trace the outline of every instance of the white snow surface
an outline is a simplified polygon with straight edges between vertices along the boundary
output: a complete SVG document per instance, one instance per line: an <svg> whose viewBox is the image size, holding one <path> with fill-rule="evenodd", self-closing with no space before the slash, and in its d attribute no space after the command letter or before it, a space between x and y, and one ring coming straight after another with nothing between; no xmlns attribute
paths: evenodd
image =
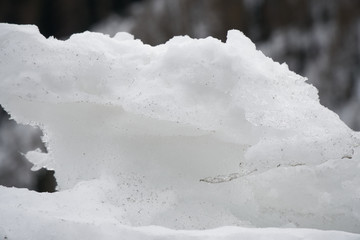
<svg viewBox="0 0 360 240"><path fill-rule="evenodd" d="M351 130L332 112L319 104L317 90L302 77L288 70L287 65L274 62L257 50L254 44L239 31L229 31L226 44L214 38L194 39L187 37L175 37L165 44L153 47L144 44L127 33L118 33L112 38L102 34L87 32L73 35L66 42L43 37L35 26L0 24L0 102L17 122L41 126L49 153L31 152L26 155L34 164L34 169L42 167L54 169L59 191L55 193L38 193L22 189L0 187L0 239L237 239L360 239L360 173L359 134Z"/></svg>

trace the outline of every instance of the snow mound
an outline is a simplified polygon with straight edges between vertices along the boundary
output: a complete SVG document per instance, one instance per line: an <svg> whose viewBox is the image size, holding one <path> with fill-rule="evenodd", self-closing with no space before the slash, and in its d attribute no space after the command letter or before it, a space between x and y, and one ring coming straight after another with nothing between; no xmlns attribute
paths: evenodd
<svg viewBox="0 0 360 240"><path fill-rule="evenodd" d="M89 239L113 239L123 235L128 239L154 238L175 239L220 238L224 239L269 236L269 239L299 239L307 235L311 239L328 239L330 235L345 239L360 239L358 234L299 229L253 229L221 226L261 227L294 227L338 230L360 233L360 177L359 134L350 130L335 114L319 104L317 90L302 77L288 70L287 65L275 63L257 50L254 44L239 31L229 31L226 44L214 38L194 39L187 37L175 37L165 44L154 47L145 44L126 33L118 33L112 38L102 34L87 32L73 35L68 41L44 38L35 26L0 24L0 102L16 121L27 124L38 125L42 128L49 153L31 152L26 155L34 164L34 169L45 167L55 170L59 193L43 194L17 189L0 188L0 225L0 231L9 239L23 239L31 235L35 239L72 239L76 236ZM213 230L199 231L199 229L218 228Z"/></svg>

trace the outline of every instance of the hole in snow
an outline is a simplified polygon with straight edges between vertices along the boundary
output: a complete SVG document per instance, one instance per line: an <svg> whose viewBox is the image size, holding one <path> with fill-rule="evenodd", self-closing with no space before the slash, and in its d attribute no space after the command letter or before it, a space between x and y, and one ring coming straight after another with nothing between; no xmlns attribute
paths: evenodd
<svg viewBox="0 0 360 240"><path fill-rule="evenodd" d="M18 124L13 120L10 119L10 115L0 106L0 185L9 187L26 188L40 192L55 192L56 182L54 175L54 171L52 171L42 168L37 171L31 171L33 164L24 157L24 154L32 150L39 149L43 152L47 152L46 145L41 141L42 132L39 128Z"/></svg>

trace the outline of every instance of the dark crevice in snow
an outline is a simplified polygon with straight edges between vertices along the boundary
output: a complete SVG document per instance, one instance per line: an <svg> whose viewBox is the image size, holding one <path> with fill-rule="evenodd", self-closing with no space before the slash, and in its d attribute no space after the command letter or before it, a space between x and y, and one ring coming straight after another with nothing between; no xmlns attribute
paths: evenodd
<svg viewBox="0 0 360 240"><path fill-rule="evenodd" d="M10 115L0 106L0 185L9 187L26 188L40 192L55 192L56 184L56 180L54 176L54 171L52 171L42 168L37 171L31 171L33 164L27 160L24 156L28 151L39 149L43 152L47 152L46 145L41 141L42 131L38 128L20 124L17 124L14 120L10 119Z"/></svg>

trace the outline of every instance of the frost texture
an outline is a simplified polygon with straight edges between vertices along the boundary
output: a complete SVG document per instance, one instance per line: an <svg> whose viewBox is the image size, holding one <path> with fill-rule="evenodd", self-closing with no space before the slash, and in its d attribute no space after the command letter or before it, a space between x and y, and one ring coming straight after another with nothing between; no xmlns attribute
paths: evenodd
<svg viewBox="0 0 360 240"><path fill-rule="evenodd" d="M125 33L118 33L113 39L101 34L88 32L73 35L67 42L40 36L36 27L0 24L0 102L14 119L22 123L38 125L43 129L49 154L31 152L26 156L35 164L34 169L44 166L55 171L59 193L43 194L17 189L0 188L0 212L0 230L14 239L23 239L23 234L47 238L52 237L49 227L68 233L56 239L70 239L74 236L91 239L111 239L124 233L129 239L150 236L199 238L209 236L207 231L175 231L154 227L134 227L154 225L177 229L204 229L229 225L261 227L301 227L338 230L360 233L360 189L359 136L339 120L338 116L319 104L317 90L302 77L288 70L286 64L281 65L264 56L240 31L229 31L226 44L214 38L198 39L177 37L162 45L151 47ZM228 237L264 234L267 230L252 231L241 228L219 228L210 235ZM278 233L291 239L291 234L305 236L309 230L277 230ZM328 232L314 232L313 239L326 239ZM336 232L344 239L357 239L358 235Z"/></svg>

